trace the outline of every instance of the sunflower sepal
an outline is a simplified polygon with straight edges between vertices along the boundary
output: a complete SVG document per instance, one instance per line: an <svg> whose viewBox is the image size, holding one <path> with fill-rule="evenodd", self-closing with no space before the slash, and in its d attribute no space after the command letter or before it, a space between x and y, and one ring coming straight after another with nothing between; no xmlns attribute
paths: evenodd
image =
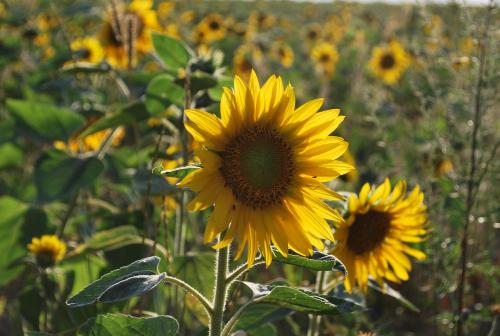
<svg viewBox="0 0 500 336"><path fill-rule="evenodd" d="M254 304L269 304L292 310L298 312L319 315L336 315L350 313L366 309L352 300L330 295L322 295L307 289L291 287L284 282L280 282L276 284L265 285L246 281L238 281L252 291L252 300Z"/></svg>
<svg viewBox="0 0 500 336"><path fill-rule="evenodd" d="M283 256L275 246L271 247L273 254L273 259L278 262L292 265L308 269L314 271L337 271L341 272L345 275L347 274L346 269L342 262L337 258L335 256L326 254L319 251L314 251L311 256L302 256L291 251L289 251L288 256Z"/></svg>

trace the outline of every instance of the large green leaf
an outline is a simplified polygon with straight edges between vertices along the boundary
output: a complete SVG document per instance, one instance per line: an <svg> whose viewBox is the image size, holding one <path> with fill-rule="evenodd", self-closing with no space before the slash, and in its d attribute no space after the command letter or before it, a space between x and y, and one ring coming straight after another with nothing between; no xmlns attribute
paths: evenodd
<svg viewBox="0 0 500 336"><path fill-rule="evenodd" d="M301 256L290 252L286 258L274 247L272 247L274 256L273 255L273 260L284 263L302 267L315 271L340 271L346 274L346 269L342 262L337 258L335 256L322 253L323 252L315 251L311 256L307 257Z"/></svg>
<svg viewBox="0 0 500 336"><path fill-rule="evenodd" d="M112 336L116 335L123 336L155 336L159 335L166 336L175 336L179 327L178 323L172 316L161 316L142 318L135 317L119 314L103 314L91 319L84 324L76 334L80 336Z"/></svg>
<svg viewBox="0 0 500 336"><path fill-rule="evenodd" d="M190 58L190 54L187 48L180 40L161 34L157 33L153 33L152 38L153 44L157 54L162 61L166 66L172 70L176 70L180 68L185 68L188 63Z"/></svg>
<svg viewBox="0 0 500 336"><path fill-rule="evenodd" d="M242 282L252 291L255 303L266 303L276 305L280 307L290 309L294 311L299 312L320 315L332 315L349 313L364 309L352 300L332 296L322 295L303 289L294 288L282 285L264 285L248 282Z"/></svg>
<svg viewBox="0 0 500 336"><path fill-rule="evenodd" d="M146 90L145 99L145 105L148 112L153 115L159 115L165 111L170 105L174 104L182 106L184 103L184 89L180 86L174 83L174 78L169 75L163 74L154 78L149 84Z"/></svg>
<svg viewBox="0 0 500 336"><path fill-rule="evenodd" d="M10 197L5 196L0 198L0 245L4 252L0 254L0 286L1 286L14 278L19 273L20 269L19 267L10 267L10 264L15 260L23 255L27 251L19 243L25 213L28 207L26 204L22 203L15 199Z"/></svg>
<svg viewBox="0 0 500 336"><path fill-rule="evenodd" d="M23 154L22 150L18 147L12 144L8 143L0 145L0 169L11 167L20 166L23 160Z"/></svg>
<svg viewBox="0 0 500 336"><path fill-rule="evenodd" d="M161 258L153 256L139 260L108 273L86 287L76 295L67 300L67 305L71 307L76 307L88 305L97 302L113 302L127 299L133 296L140 295L154 288L163 280L166 275L165 273L157 274L157 268Z"/></svg>
<svg viewBox="0 0 500 336"><path fill-rule="evenodd" d="M28 101L9 99L7 102L7 107L16 120L16 123L34 133L41 138L48 141L59 140L67 141L75 131L84 126L85 120L82 116L69 110L57 107L49 103L32 101Z"/></svg>
<svg viewBox="0 0 500 336"><path fill-rule="evenodd" d="M187 282L205 295L211 295L213 288L214 274L213 270L214 266L214 257L213 253L193 253L183 256L178 256L174 258L172 271L175 276Z"/></svg>
<svg viewBox="0 0 500 336"><path fill-rule="evenodd" d="M78 190L82 188L89 187L102 172L105 169L103 164L97 157L81 158L70 157L62 151L52 150L42 156L37 162L35 166L34 178L36 187L38 192L38 199L42 202L49 202L54 200L63 199L71 195Z"/></svg>
<svg viewBox="0 0 500 336"><path fill-rule="evenodd" d="M133 124L140 121L145 120L150 117L143 102L135 102L126 106L117 113L112 115L107 116L100 119L83 131L80 137L83 137L106 129L129 125Z"/></svg>

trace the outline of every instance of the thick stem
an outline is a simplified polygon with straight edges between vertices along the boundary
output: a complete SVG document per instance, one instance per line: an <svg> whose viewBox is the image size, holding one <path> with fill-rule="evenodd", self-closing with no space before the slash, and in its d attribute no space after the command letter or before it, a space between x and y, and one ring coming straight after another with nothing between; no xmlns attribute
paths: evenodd
<svg viewBox="0 0 500 336"><path fill-rule="evenodd" d="M228 272L229 260L229 247L225 247L217 250L216 257L216 274L212 308L213 307L212 314L210 319L209 334L211 336L220 336L222 331L224 310L226 305L227 295L227 288L226 277Z"/></svg>
<svg viewBox="0 0 500 336"><path fill-rule="evenodd" d="M309 315L309 323L307 336L318 336L319 334L319 328L321 321L321 316L313 315ZM320 294L323 294L323 289L325 281L326 276L326 272L322 271L318 271L316 275L315 291Z"/></svg>

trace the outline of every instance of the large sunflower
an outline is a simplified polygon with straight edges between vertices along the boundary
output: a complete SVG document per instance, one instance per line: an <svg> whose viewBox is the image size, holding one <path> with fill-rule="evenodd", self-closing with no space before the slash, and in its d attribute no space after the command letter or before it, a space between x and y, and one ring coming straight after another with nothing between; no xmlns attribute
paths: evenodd
<svg viewBox="0 0 500 336"><path fill-rule="evenodd" d="M352 166L337 160L346 150L349 144L341 138L330 135L344 119L337 108L317 113L323 103L323 99L315 99L295 109L295 96L293 87L289 85L285 88L280 77L271 76L261 88L256 74L252 71L248 86L236 75L233 92L225 87L220 106L221 118L200 110L186 110L188 120L185 127L203 147L194 154L201 159L203 168L187 176L180 184L198 193L188 206L192 210L197 211L216 205L205 229L204 241L208 243L224 232L222 239L214 248L223 248L236 239L238 243L237 259L248 244L248 264L252 266L258 249L263 255L268 266L272 262L271 242L285 256L289 248L302 255L310 255L314 248L323 249L323 239L333 240L333 236L326 220L343 221L337 212L325 204L323 200L337 200L342 197L322 184L352 170Z"/></svg>
<svg viewBox="0 0 500 336"><path fill-rule="evenodd" d="M381 47L376 47L373 49L371 58L368 64L369 68L374 75L389 85L395 84L398 81L402 74L408 67L410 63L410 56L403 48L399 42L393 40L387 46Z"/></svg>
<svg viewBox="0 0 500 336"><path fill-rule="evenodd" d="M334 236L338 243L333 252L346 266L348 274L345 284L347 290L351 291L355 285L365 292L367 288L368 277L371 276L380 283L385 279L398 283L409 279L408 273L411 269L411 263L407 255L412 256L419 260L424 259L426 254L418 250L410 247L406 243L414 243L422 241L427 222L426 207L423 202L424 196L417 185L407 197L406 192L406 183L402 181L398 182L392 191L390 182L387 178L384 183L372 190L368 182L363 186L358 196L353 194L349 198L349 215L346 221L340 223Z"/></svg>

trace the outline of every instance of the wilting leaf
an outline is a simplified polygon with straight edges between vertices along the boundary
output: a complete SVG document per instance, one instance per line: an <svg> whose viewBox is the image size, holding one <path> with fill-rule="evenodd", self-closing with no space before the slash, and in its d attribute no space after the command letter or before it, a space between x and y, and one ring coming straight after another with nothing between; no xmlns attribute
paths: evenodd
<svg viewBox="0 0 500 336"><path fill-rule="evenodd" d="M302 267L315 271L338 271L342 272L346 275L346 269L342 262L339 259L332 255L328 255L318 251L315 251L311 256L307 257L301 256L290 252L287 257L282 256L280 252L274 247L272 247L274 256L273 255L273 260L284 263Z"/></svg>
<svg viewBox="0 0 500 336"><path fill-rule="evenodd" d="M150 117L143 102L136 102L126 106L117 113L112 115L107 116L100 119L83 131L80 137L84 137L91 134L107 129L133 124L140 121L145 120Z"/></svg>
<svg viewBox="0 0 500 336"><path fill-rule="evenodd" d="M299 312L319 315L323 315L327 314L332 315L350 313L364 308L353 301L332 296L322 295L303 289L294 288L281 285L264 285L248 282L241 282L251 289L253 294L255 303L266 303L276 305L280 307L290 309L294 311Z"/></svg>
<svg viewBox="0 0 500 336"><path fill-rule="evenodd" d="M184 44L180 40L161 34L157 33L153 33L152 38L153 44L156 52L159 57L166 66L172 70L176 70L180 68L185 68L190 58L190 54L188 50Z"/></svg>
<svg viewBox="0 0 500 336"><path fill-rule="evenodd" d="M186 176L193 171L202 168L199 166L189 165L191 166L185 166L172 169L168 170L162 170L160 175L164 175L169 177L173 177L182 178Z"/></svg>
<svg viewBox="0 0 500 336"><path fill-rule="evenodd" d="M77 307L95 303L96 302L112 302L126 299L133 296L142 294L152 289L162 281L165 275L164 273L157 275L157 268L160 261L159 257L149 257L137 261L108 273L86 287L81 291L67 301L67 305L71 307Z"/></svg>
<svg viewBox="0 0 500 336"><path fill-rule="evenodd" d="M159 115L167 109L171 104L183 105L184 101L184 89L180 86L174 83L173 77L164 74L156 77L150 82L146 90L145 99L145 105L149 113L153 115Z"/></svg>
<svg viewBox="0 0 500 336"><path fill-rule="evenodd" d="M104 169L103 163L95 157L90 157L85 159L70 157L62 151L52 150L41 157L37 162L35 166L34 178L36 187L38 192L38 199L42 202L47 202L68 197L81 188L89 187L101 173Z"/></svg>
<svg viewBox="0 0 500 336"><path fill-rule="evenodd" d="M83 127L85 120L82 116L72 111L57 107L49 103L33 101L28 101L9 99L7 102L7 107L16 120L16 123L23 128L35 133L39 137L47 141L60 140L67 141L75 131Z"/></svg>
<svg viewBox="0 0 500 336"><path fill-rule="evenodd" d="M103 314L89 320L81 327L77 334L80 336L114 335L127 336L155 336L159 335L166 336L175 336L179 327L178 323L172 316L161 316L142 318L135 317L119 314Z"/></svg>

